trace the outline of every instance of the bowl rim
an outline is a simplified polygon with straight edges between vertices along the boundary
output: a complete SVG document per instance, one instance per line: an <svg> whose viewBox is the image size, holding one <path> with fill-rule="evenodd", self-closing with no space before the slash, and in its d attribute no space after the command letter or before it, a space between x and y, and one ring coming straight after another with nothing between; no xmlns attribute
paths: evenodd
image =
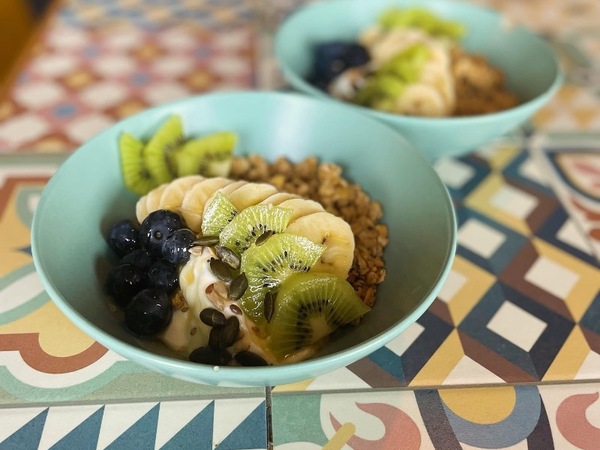
<svg viewBox="0 0 600 450"><path fill-rule="evenodd" d="M338 5L347 7L349 3L357 3L362 0L329 0L329 1L306 4L291 13L276 30L274 40L274 51L276 59L281 68L284 78L294 87L313 96L344 105L348 107L390 122L401 122L406 125L413 125L418 126L443 122L449 124L482 124L492 122L515 113L538 107L555 94L564 82L564 72L557 55L539 33L519 23L512 26L511 31L520 31L546 48L552 60L555 73L554 78L546 90L534 97L513 107L504 110L483 114L464 116L432 117L414 116L390 113L359 105L339 99L313 86L287 64L287 58L283 57L282 45L284 35L295 22L304 15L316 13L321 9L330 8ZM498 20L502 20L502 13L489 7L458 0L452 0L452 4L468 10L484 13ZM447 5L448 0L420 0L419 5L436 4ZM399 4L403 1L399 0L395 3ZM395 2L389 1L390 5Z"/></svg>
<svg viewBox="0 0 600 450"><path fill-rule="evenodd" d="M31 249L35 268L49 297L66 316L82 331L107 348L131 361L160 372L175 369L177 375L171 373L167 375L197 383L242 386L263 386L285 384L310 378L307 373L320 374L334 370L330 365L336 360L336 368L345 366L373 352L393 339L419 318L434 301L451 269L457 246L457 222L456 213L448 190L426 159L402 135L385 124L358 112L349 110L341 105L294 93L285 92L240 90L200 94L148 108L113 124L78 147L60 166L44 188L34 214L31 229ZM265 101L310 103L320 108L326 108L370 122L377 127L384 127L397 136L399 142L410 148L413 157L419 158L432 169L436 183L440 186L449 221L449 244L446 250L442 268L431 288L423 297L422 301L405 315L402 320L366 341L332 354L292 363L262 367L245 367L204 365L155 353L149 350L125 342L102 330L78 312L60 292L45 270L46 263L39 250L41 221L47 200L52 194L52 187L63 177L67 167L98 140L114 131L114 127L125 127L129 120L162 111L174 110L183 105L210 97L214 98L232 96L264 97ZM251 377L244 381L240 381L240 373L252 373Z"/></svg>

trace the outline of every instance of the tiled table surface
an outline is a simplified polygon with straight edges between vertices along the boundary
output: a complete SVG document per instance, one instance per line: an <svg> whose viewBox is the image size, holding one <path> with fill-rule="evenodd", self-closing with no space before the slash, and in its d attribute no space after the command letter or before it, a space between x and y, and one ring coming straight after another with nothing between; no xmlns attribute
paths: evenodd
<svg viewBox="0 0 600 450"><path fill-rule="evenodd" d="M596 1L556 2L498 0L484 2L539 30L558 47L569 81L528 127L460 158L440 160L434 164L454 199L459 222L458 251L450 276L435 303L413 326L386 347L347 367L318 378L270 390L209 387L168 379L120 358L77 330L54 306L41 287L30 256L29 225L42 188L70 150L111 123L138 110L184 96L215 89L281 87L281 81L269 53L269 29L300 2L121 0L76 0L60 8L0 104L0 276L0 449L9 448L208 448L233 449L267 448L271 440L276 449L515 448L600 448L600 66L600 33L592 27L600 18L600 9Z"/></svg>

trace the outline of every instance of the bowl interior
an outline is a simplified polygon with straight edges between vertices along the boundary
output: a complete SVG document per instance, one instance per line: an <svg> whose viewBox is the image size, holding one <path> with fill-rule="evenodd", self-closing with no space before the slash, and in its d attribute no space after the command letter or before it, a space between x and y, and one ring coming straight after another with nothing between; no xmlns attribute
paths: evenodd
<svg viewBox="0 0 600 450"><path fill-rule="evenodd" d="M212 94L193 98L149 110L121 122L82 146L61 167L45 189L34 217L32 239L34 261L49 294L66 315L77 325L101 343L128 358L167 374L190 380L215 384L278 384L306 378L353 361L371 352L401 332L429 307L447 274L455 247L455 223L452 206L445 188L426 160L394 131L379 122L335 104L289 94L247 92ZM137 136L147 136L158 128L168 115L174 113L182 115L186 135L192 136L223 129L236 131L240 136L238 154L259 153L270 159L283 154L296 162L310 155L341 164L346 177L359 184L383 205L384 221L389 227L390 241L384 254L388 275L378 292L377 305L358 328L339 333L317 358L285 368L273 367L250 370L252 375L240 375L240 368L223 368L216 374L212 368L174 359L164 347L135 337L128 333L107 307L102 283L109 268L109 253L103 237L112 221L126 217L134 218L136 197L124 189L120 172L117 138L125 130Z"/></svg>
<svg viewBox="0 0 600 450"><path fill-rule="evenodd" d="M480 6L445 0L371 0L367 2L360 0L332 0L308 6L291 15L279 30L276 39L276 54L285 76L294 87L314 95L327 96L304 80L312 65L314 44L332 40L355 40L359 33L374 22L383 11L391 6L404 7L416 6L426 8L445 18L457 21L466 27L466 35L461 42L468 51L486 55L492 64L502 69L506 76L507 86L524 101L529 101L541 95L551 87L559 74L554 54L546 43L530 31L518 26L510 26L498 12Z"/></svg>

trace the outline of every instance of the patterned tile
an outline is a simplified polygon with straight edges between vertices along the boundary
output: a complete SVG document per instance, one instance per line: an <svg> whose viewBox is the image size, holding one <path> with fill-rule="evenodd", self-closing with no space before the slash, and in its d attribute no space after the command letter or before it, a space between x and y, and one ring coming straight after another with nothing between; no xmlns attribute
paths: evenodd
<svg viewBox="0 0 600 450"><path fill-rule="evenodd" d="M263 389L227 389L193 384L162 376L136 365L105 349L75 327L48 298L34 269L29 249L30 241L30 224L43 187L65 157L56 155L5 155L0 157L0 233L4 237L0 243L0 405L54 404L68 402L94 401L155 400L178 398L211 398L231 395L240 396L264 395Z"/></svg>
<svg viewBox="0 0 600 450"><path fill-rule="evenodd" d="M273 440L275 449L351 448L372 449L397 449L400 441L403 449L438 448L451 449L520 448L597 448L600 416L599 401L600 386L596 384L528 386L481 388L427 389L411 391L400 391L316 394L306 393L297 396L283 395L274 396L272 404L273 416Z"/></svg>
<svg viewBox="0 0 600 450"><path fill-rule="evenodd" d="M97 404L35 408L16 408L0 409L0 419L3 425L0 435L0 448L14 448L67 449L71 448L116 449L147 448L164 450L182 448L212 449L217 446L224 449L267 449L267 416L265 398L242 398L192 401L166 401L157 403Z"/></svg>
<svg viewBox="0 0 600 450"><path fill-rule="evenodd" d="M0 107L6 111L7 119L0 124L0 152L27 150L72 150L98 132L120 119L147 107L172 101L209 90L246 89L254 86L255 48L253 23L247 13L234 4L196 2L182 7L183 2L149 5L144 3L84 1L64 3L39 43L39 57L34 57L25 63L16 83L9 89ZM195 10L208 11L207 23L227 25L222 34L211 32L204 24L193 19ZM185 16L190 11L189 20L176 19L179 13ZM56 136L66 136L58 145Z"/></svg>

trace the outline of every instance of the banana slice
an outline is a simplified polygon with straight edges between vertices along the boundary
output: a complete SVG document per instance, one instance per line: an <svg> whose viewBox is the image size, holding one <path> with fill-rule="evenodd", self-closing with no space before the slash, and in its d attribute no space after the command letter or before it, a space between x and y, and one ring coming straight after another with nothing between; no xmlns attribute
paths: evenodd
<svg viewBox="0 0 600 450"><path fill-rule="evenodd" d="M404 114L433 117L441 117L447 115L446 105L441 95L433 86L422 83L416 83L407 86L395 103L395 108L398 113Z"/></svg>
<svg viewBox="0 0 600 450"><path fill-rule="evenodd" d="M260 204L270 204L274 206L277 206L284 201L287 200L295 198L300 198L299 196L291 193L283 192L278 192L266 198L262 201L261 200Z"/></svg>
<svg viewBox="0 0 600 450"><path fill-rule="evenodd" d="M355 245L354 236L349 224L341 218L325 211L323 211L303 216L292 222L287 227L286 232L303 236L315 243L325 245L326 248L320 259L311 270L317 271L331 273L346 279L353 262Z"/></svg>
<svg viewBox="0 0 600 450"><path fill-rule="evenodd" d="M180 212L188 227L194 231L200 232L204 207L207 200L219 189L233 183L232 180L222 177L215 177L213 178L207 178L192 186L184 195L181 205Z"/></svg>
<svg viewBox="0 0 600 450"><path fill-rule="evenodd" d="M164 189L160 198L160 209L179 210L186 192L194 185L206 179L200 175L192 175L175 179Z"/></svg>
<svg viewBox="0 0 600 450"><path fill-rule="evenodd" d="M150 191L139 199L136 204L136 218L140 224L150 212L160 209L160 200L163 192L167 187L169 183L163 183Z"/></svg>
<svg viewBox="0 0 600 450"><path fill-rule="evenodd" d="M299 218L313 213L325 211L324 210L323 206L319 203L315 201L303 198L294 198L283 201L279 205L280 207L292 209L293 212L289 222L292 222Z"/></svg>
<svg viewBox="0 0 600 450"><path fill-rule="evenodd" d="M278 192L276 187L267 183L249 183L242 185L228 194L228 198L239 212L249 206L256 205L272 195Z"/></svg>

